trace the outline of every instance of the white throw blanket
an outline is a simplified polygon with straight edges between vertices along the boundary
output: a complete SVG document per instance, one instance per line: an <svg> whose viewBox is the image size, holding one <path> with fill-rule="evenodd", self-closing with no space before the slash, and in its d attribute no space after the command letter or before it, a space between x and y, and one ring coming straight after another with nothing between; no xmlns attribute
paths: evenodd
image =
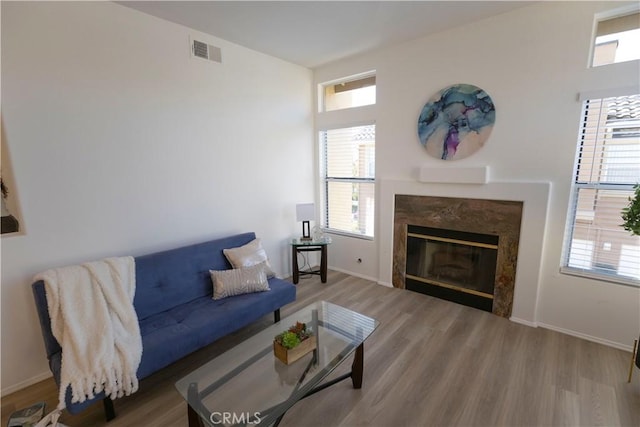
<svg viewBox="0 0 640 427"><path fill-rule="evenodd" d="M53 334L63 348L58 409L65 408L65 393L68 386L72 387L72 402L81 402L103 391L112 399L133 393L139 388L136 373L142 354L142 342L136 313L133 307L133 300L135 293L135 260L131 257L122 257L48 270L36 276L36 280L44 280Z"/></svg>

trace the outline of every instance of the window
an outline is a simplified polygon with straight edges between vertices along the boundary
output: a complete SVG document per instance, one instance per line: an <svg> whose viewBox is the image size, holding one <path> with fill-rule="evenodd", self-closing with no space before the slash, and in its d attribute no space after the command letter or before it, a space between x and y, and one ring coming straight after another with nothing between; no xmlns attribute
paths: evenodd
<svg viewBox="0 0 640 427"><path fill-rule="evenodd" d="M328 231L355 237L374 238L375 188L375 109L367 107L376 104L376 79L375 70L358 74L324 83L318 85L319 108L316 117L320 155L322 210L323 214L322 225Z"/></svg>
<svg viewBox="0 0 640 427"><path fill-rule="evenodd" d="M323 153L323 169L325 213L324 223L325 227L331 230L364 236L373 237L374 233L375 153L375 124L327 130L319 132L320 143Z"/></svg>
<svg viewBox="0 0 640 427"><path fill-rule="evenodd" d="M629 14L599 21L597 26L592 63L592 67L640 59L640 24L640 13L636 12Z"/></svg>
<svg viewBox="0 0 640 427"><path fill-rule="evenodd" d="M331 111L362 106L371 105L376 103L376 79L375 75L366 75L331 83L327 83L322 86L323 104L323 111Z"/></svg>
<svg viewBox="0 0 640 427"><path fill-rule="evenodd" d="M633 195L633 185L640 182L640 94L600 99L589 99L584 102L581 128L573 187L572 204L566 238L563 271L628 284L640 285L640 237L632 235L621 227L621 211L629 202L629 197Z"/></svg>

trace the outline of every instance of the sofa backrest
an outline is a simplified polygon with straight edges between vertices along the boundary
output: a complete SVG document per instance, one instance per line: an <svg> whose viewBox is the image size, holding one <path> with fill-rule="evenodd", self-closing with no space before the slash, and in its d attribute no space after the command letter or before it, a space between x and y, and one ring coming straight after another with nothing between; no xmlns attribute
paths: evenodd
<svg viewBox="0 0 640 427"><path fill-rule="evenodd" d="M183 247L141 256L135 258L136 276L136 290L134 300L134 305L139 320L207 295L212 295L212 283L210 277L209 270L224 270L232 268L223 253L223 249L236 247L244 245L255 239L255 233L250 232Z"/></svg>

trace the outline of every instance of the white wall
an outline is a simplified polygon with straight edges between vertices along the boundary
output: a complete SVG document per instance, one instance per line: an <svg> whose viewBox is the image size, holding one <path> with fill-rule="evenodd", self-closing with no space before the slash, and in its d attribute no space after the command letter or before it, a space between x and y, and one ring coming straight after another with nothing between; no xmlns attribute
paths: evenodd
<svg viewBox="0 0 640 427"><path fill-rule="evenodd" d="M567 332L618 347L629 348L640 327L640 289L559 274L559 268L580 114L580 103L575 100L578 92L638 84L640 69L638 61L591 69L587 67L594 19L594 14L632 3L602 2L539 2L489 19L322 67L314 71L315 84L373 69L377 70L377 124L376 179L379 184L387 180L416 181L420 166L452 168L489 165L491 182L547 182L551 184L548 215L544 227L544 248L534 259L519 259L519 263L533 263L540 277L534 294L528 288L525 293L537 296L538 303L528 322ZM417 118L426 101L440 89L455 83L470 83L485 89L496 105L496 124L486 146L471 157L454 162L445 162L429 157L416 136ZM341 238L339 255L333 246L330 251L330 267L376 277L383 283L387 281L385 266L392 261L383 259L390 244L391 233L379 222L375 241L364 244L362 240ZM381 274L375 274L375 265L364 272L364 266L354 267L352 258L376 259L379 253ZM383 204L378 185L377 218L388 216L393 207L390 203ZM521 247L529 243L521 240Z"/></svg>
<svg viewBox="0 0 640 427"><path fill-rule="evenodd" d="M290 252L286 241L298 232L299 224L295 222L295 202L314 199L314 172L297 164L313 164L312 100L311 71L109 2L2 2L2 136L7 145L21 206L24 234L2 238L1 314L2 328L2 390L3 394L50 375L30 287L32 276L45 269L110 256L137 255L246 231L255 231L263 240L275 269L281 276L290 274ZM222 65L189 57L189 36L222 47Z"/></svg>

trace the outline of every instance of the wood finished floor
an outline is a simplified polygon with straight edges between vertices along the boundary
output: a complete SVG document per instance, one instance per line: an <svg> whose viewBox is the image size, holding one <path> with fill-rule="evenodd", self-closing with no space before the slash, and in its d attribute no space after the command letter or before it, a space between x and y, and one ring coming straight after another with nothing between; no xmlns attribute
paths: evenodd
<svg viewBox="0 0 640 427"><path fill-rule="evenodd" d="M317 426L640 426L640 371L636 369L632 383L626 383L631 353L611 348L545 329L523 326L488 313L407 291L383 287L368 281L329 270L328 282L323 285L317 277L300 280L297 301L282 309L282 315L287 316L313 301L324 299L377 318L382 324L365 343L365 376L362 390L354 390L349 381L342 382L298 403L285 416L281 427ZM267 317L187 357L142 381L137 394L115 401L117 418L106 424L100 403L78 416L64 414L61 421L70 426L101 426L118 427L141 426L187 426L186 404L174 388L174 382L194 369L270 324L273 317ZM51 409L58 402L54 380L49 379L2 398L2 426L6 426L8 417L13 410L44 400ZM351 367L348 360L332 376L344 373Z"/></svg>

